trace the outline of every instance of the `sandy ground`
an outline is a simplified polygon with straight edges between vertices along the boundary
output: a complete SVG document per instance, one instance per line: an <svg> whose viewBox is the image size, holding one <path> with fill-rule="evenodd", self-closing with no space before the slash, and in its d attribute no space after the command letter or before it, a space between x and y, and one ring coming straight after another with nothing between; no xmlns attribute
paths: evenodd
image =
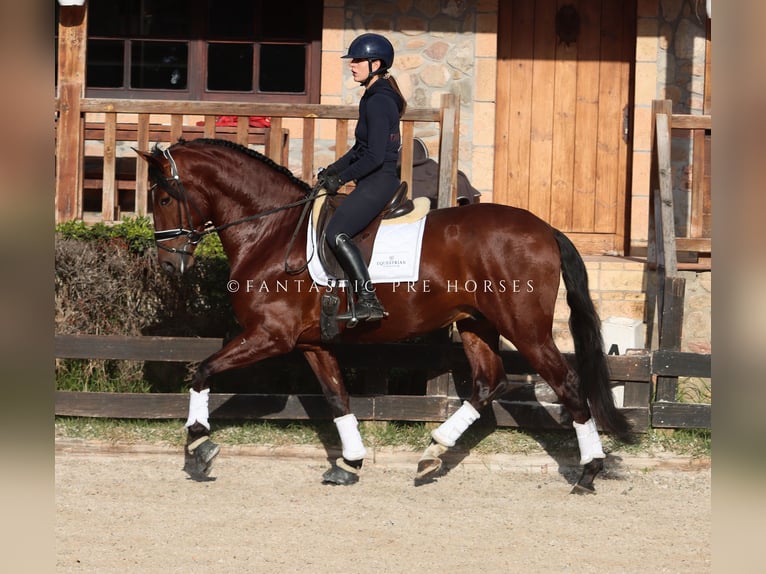
<svg viewBox="0 0 766 574"><path fill-rule="evenodd" d="M578 472L546 455L470 455L450 465L449 471L432 483L415 487L412 479L418 452L378 452L366 462L360 483L347 487L321 485L321 474L328 466L324 449L223 448L207 483L190 481L182 471L182 454L171 448L146 446L118 446L57 440L55 461L56 513L55 529L57 572L130 573L402 573L421 572L500 573L696 573L711 572L711 474L708 462L676 458L610 457L607 473L596 482L597 495L569 495L570 483Z"/></svg>

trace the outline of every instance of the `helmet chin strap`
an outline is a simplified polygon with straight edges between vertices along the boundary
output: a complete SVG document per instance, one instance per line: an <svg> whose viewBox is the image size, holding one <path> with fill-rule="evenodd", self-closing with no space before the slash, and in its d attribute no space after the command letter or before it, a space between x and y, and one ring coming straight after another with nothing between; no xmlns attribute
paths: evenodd
<svg viewBox="0 0 766 574"><path fill-rule="evenodd" d="M373 60L368 60L368 64L369 70L368 76L362 81L360 83L361 86L367 87L373 78L374 76L383 74L386 70L381 66L377 71L373 71L372 66Z"/></svg>

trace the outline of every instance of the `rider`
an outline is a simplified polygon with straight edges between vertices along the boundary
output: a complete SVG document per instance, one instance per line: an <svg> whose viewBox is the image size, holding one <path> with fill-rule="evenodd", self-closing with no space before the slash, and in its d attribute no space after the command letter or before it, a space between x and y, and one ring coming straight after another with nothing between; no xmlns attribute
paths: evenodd
<svg viewBox="0 0 766 574"><path fill-rule="evenodd" d="M397 173L397 159L401 141L399 121L406 108L406 103L396 82L388 73L394 59L394 49L389 40L378 34L366 33L355 38L342 58L351 60L350 67L354 79L366 89L359 103L359 116L355 132L356 143L339 159L317 174L328 194L335 194L344 183L355 181L357 186L339 206L326 227L326 239L338 261L351 279L357 302L355 306L356 318L361 321L377 321L388 315L375 293L367 267L358 248L351 239L368 225L392 198L400 183Z"/></svg>

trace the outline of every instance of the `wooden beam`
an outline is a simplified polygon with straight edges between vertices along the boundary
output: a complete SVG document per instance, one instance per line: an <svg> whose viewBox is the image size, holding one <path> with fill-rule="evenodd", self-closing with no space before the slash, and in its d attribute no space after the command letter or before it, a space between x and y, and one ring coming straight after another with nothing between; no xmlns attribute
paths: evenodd
<svg viewBox="0 0 766 574"><path fill-rule="evenodd" d="M712 249L712 238L685 238L681 237L675 239L677 252L681 251L682 252L686 251L690 252L711 253Z"/></svg>
<svg viewBox="0 0 766 574"><path fill-rule="evenodd" d="M348 119L339 119L336 121L335 148L335 160L339 159L348 149Z"/></svg>
<svg viewBox="0 0 766 574"><path fill-rule="evenodd" d="M87 28L87 11L85 6L59 7L58 52L58 86L59 90L58 119L56 130L56 172L55 219L56 223L82 218L82 181L80 151L82 147L81 132L81 99L84 95Z"/></svg>
<svg viewBox="0 0 766 574"><path fill-rule="evenodd" d="M662 235L664 258L664 266L668 277L675 277L678 271L677 264L672 183L671 151L670 147L671 135L668 115L659 112L656 116L656 135L659 193L661 205Z"/></svg>
<svg viewBox="0 0 766 574"><path fill-rule="evenodd" d="M237 102L146 100L99 98L83 98L82 112L157 113L191 115L222 115L255 116L291 118L318 118L356 120L358 116L358 106L351 106L316 104L288 104ZM423 122L440 122L440 110L436 108L408 108L402 118L403 120Z"/></svg>
<svg viewBox="0 0 766 574"><path fill-rule="evenodd" d="M236 135L235 141L240 145L247 147L248 143L249 117L245 116L240 116L237 118ZM267 141L265 152L267 153L263 154L269 156L269 142Z"/></svg>
<svg viewBox="0 0 766 574"><path fill-rule="evenodd" d="M314 172L314 147L316 120L315 118L303 118L303 124L302 163L302 179L307 182L313 182Z"/></svg>
<svg viewBox="0 0 766 574"><path fill-rule="evenodd" d="M678 376L711 378L711 355L683 352L669 351L660 349L652 354L652 363L651 370L653 374L664 376Z"/></svg>
<svg viewBox="0 0 766 574"><path fill-rule="evenodd" d="M54 357L59 358L84 359L103 359L170 362L194 362L201 361L221 348L224 340L217 338L92 335L60 335L54 335ZM436 371L447 371L457 366L465 367L468 363L461 344L393 343L382 345L337 344L332 348L341 363L359 365L382 364L395 365L400 368L421 368L424 364L424 357L428 357L429 366ZM651 355L620 355L607 357L611 380L644 382L650 380ZM519 351L500 351L506 373L534 374L534 370ZM575 355L568 353L564 355L571 365L575 363Z"/></svg>
<svg viewBox="0 0 766 574"><path fill-rule="evenodd" d="M665 281L664 289L665 297L665 303L662 312L665 317L662 330L660 334L660 349L670 351L679 351L681 346L682 338L684 306L685 284L685 279L678 277L668 277Z"/></svg>
<svg viewBox="0 0 766 574"><path fill-rule="evenodd" d="M712 76L711 72L712 68L712 53L711 30L711 18L706 18L706 34L705 57L705 72L703 94L703 110L704 114L711 114L712 108L712 101L711 97L712 87Z"/></svg>
<svg viewBox="0 0 766 574"><path fill-rule="evenodd" d="M670 123L670 127L673 129L684 129L693 130L695 129L708 130L712 129L712 116L705 114L677 114L673 113L671 116L669 113Z"/></svg>
<svg viewBox="0 0 766 574"><path fill-rule="evenodd" d="M652 416L651 423L654 428L712 428L711 417L712 410L711 405L705 404L688 403L666 402L656 402L651 405Z"/></svg>
<svg viewBox="0 0 766 574"><path fill-rule="evenodd" d="M400 175L401 181L406 182L408 187L408 198L412 198L413 187L412 183L413 175L414 134L414 122L402 122L402 130L401 135L402 139L401 152L401 173Z"/></svg>
<svg viewBox="0 0 766 574"><path fill-rule="evenodd" d="M57 358L137 360L151 361L193 362L200 361L220 349L222 345L222 339L202 338L130 337L120 336L73 335L55 335L54 340L54 353Z"/></svg>
<svg viewBox="0 0 766 574"><path fill-rule="evenodd" d="M268 149L266 155L279 165L285 165L285 158L283 158L283 140L282 117L271 117L271 122L268 143Z"/></svg>
<svg viewBox="0 0 766 574"><path fill-rule="evenodd" d="M115 185L116 173L115 167L116 159L116 113L106 113L104 124L103 169L102 196L102 219L105 221L119 220L116 213L118 204Z"/></svg>
<svg viewBox="0 0 766 574"><path fill-rule="evenodd" d="M371 345L338 344L333 348L341 364L364 369L379 369L381 365L395 365L399 368L422 368L425 360L436 377L429 382L426 396L377 395L352 397L352 408L361 420L386 420L441 421L457 410L462 401L455 387L451 371L470 367L459 343L401 344ZM677 376L710 376L710 355L660 350L650 353L607 357L611 380L615 383L625 382L625 405L622 409L638 432L648 429L650 380L657 374L659 402L654 403L657 426L694 426L706 428L709 405L692 408L674 403ZM216 338L128 337L86 335L57 335L54 339L54 353L57 358L88 358L134 360L196 362L219 350L224 341ZM56 415L119 418L184 418L188 410L188 395L184 393L103 393L58 391L56 395ZM324 420L332 417L323 395L213 394L210 398L211 416L221 419L247 419ZM492 411L497 425L543 428L571 428L571 420L560 404L544 402L553 392L540 394L545 382L526 382L512 376L519 383L494 404ZM515 351L502 351L501 355L507 372L515 374L535 374L522 355ZM667 344L680 334L676 331L665 333ZM565 354L566 360L574 364L574 354ZM668 278L670 286L684 280ZM666 325L677 325L676 319ZM683 294L675 288L675 296Z"/></svg>
<svg viewBox="0 0 766 574"><path fill-rule="evenodd" d="M457 183L458 144L459 136L459 112L460 100L455 94L442 94L441 101L441 122L439 160L439 179L437 193L437 208L444 208L456 205Z"/></svg>
<svg viewBox="0 0 766 574"><path fill-rule="evenodd" d="M680 277L666 277L663 291L663 306L660 311L663 318L659 336L659 345L661 349L669 351L679 351L681 345L683 326L685 279ZM677 392L678 376L658 376L656 383L656 401L675 401Z"/></svg>
<svg viewBox="0 0 766 574"><path fill-rule="evenodd" d="M148 212L148 162L137 159L136 168L135 209L139 216L145 216ZM149 151L149 140L150 136L149 127L149 122L150 118L149 114L139 114L137 126L137 149L144 151Z"/></svg>
<svg viewBox="0 0 766 574"><path fill-rule="evenodd" d="M57 391L55 395L55 415L101 418L163 420L186 419L188 412L189 397L187 393L117 393ZM209 397L210 419L222 420L332 420L333 414L324 395L279 395L211 393ZM462 401L457 398L391 395L370 397L350 397L350 406L358 420L441 422L460 407ZM571 417L562 405L547 403L522 403L500 400L493 402L490 416L498 426L553 429L571 429ZM637 432L644 432L647 426L642 422L649 407L623 409Z"/></svg>
<svg viewBox="0 0 766 574"><path fill-rule="evenodd" d="M60 113L56 130L56 213L55 222L59 223L81 218L81 208L80 181L82 176L80 156L81 142L80 138L81 128L79 104L79 86L71 83L59 84Z"/></svg>

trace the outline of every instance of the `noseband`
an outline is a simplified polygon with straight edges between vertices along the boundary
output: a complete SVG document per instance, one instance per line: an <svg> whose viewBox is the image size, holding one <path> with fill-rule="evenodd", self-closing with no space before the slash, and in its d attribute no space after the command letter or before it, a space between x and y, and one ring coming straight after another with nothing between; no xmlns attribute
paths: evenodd
<svg viewBox="0 0 766 574"><path fill-rule="evenodd" d="M175 194L171 193L178 203L179 228L155 231L154 236L159 248L172 253L178 253L185 256L190 256L189 248L197 245L206 235L223 230L229 227L256 220L271 214L298 206L303 205L304 209L289 243L285 260L285 270L289 273L299 273L307 267L308 261L298 269L290 268L287 261L295 239L308 211L309 206L317 196L323 184L319 183L309 191L305 198L285 205L270 209L260 213L217 226L209 221L204 224L202 230L195 229L192 220L191 207L201 216L201 212L188 195L181 180L176 163L170 152L170 147L162 151L163 156L168 160L171 171L170 177L163 178L165 183L174 188ZM171 240L185 235L187 241L181 248L165 247L161 242ZM152 192L160 184L156 183L150 188ZM189 228L184 227L184 213Z"/></svg>

